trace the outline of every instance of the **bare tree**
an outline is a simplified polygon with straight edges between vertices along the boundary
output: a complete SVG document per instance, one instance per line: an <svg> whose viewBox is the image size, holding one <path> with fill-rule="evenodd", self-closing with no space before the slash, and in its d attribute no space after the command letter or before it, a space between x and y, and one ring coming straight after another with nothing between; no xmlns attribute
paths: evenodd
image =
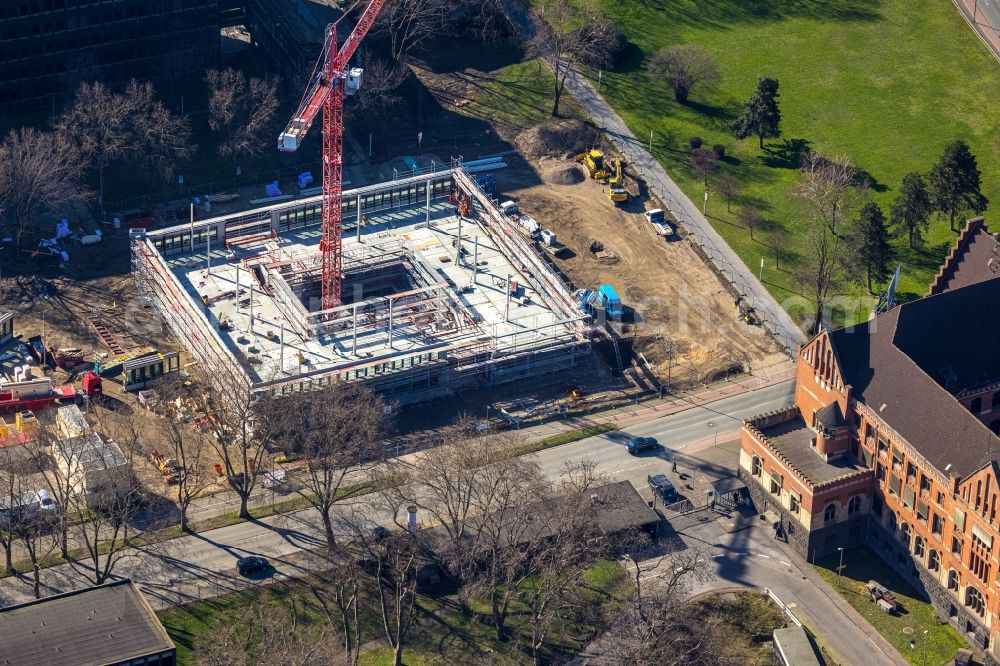
<svg viewBox="0 0 1000 666"><path fill-rule="evenodd" d="M615 662L635 666L652 666L656 664L676 664L703 663L701 651L713 638L700 621L696 620L687 601L693 583L710 579L709 558L699 551L686 549L666 554L656 552L656 546L643 538L633 539L620 559L628 575L632 593L609 607L606 613L610 627L600 645L606 649L608 657Z"/></svg>
<svg viewBox="0 0 1000 666"><path fill-rule="evenodd" d="M73 106L59 118L56 124L57 132L76 147L82 159L90 161L98 173L102 199L104 190L104 171L111 164L138 158L144 167L157 167L166 178L170 173L168 166L175 160L188 159L193 153L189 121L171 112L155 99L152 84L131 80L123 93L115 93L99 82L81 84L77 91Z"/></svg>
<svg viewBox="0 0 1000 666"><path fill-rule="evenodd" d="M740 188L740 183L737 177L728 171L724 171L715 178L715 188L726 198L727 213L732 213L731 203L738 196Z"/></svg>
<svg viewBox="0 0 1000 666"><path fill-rule="evenodd" d="M328 558L332 565L327 571L317 574L318 584L310 586L310 591L322 608L331 626L336 622L339 626L343 641L344 654L351 665L356 666L360 658L361 626L359 619L359 600L361 589L362 574L359 568L355 550L350 547L339 547L336 553L328 553ZM336 613L331 608L331 600L329 594L331 590Z"/></svg>
<svg viewBox="0 0 1000 666"><path fill-rule="evenodd" d="M299 666L318 666L330 664L333 657L330 625L326 623L306 623L304 613L299 610L295 595L289 595L290 607L286 610L268 603L262 591L259 602L245 605L235 616L229 615L217 621L210 631L205 633L195 646L199 664L206 666L280 666L286 664L295 664Z"/></svg>
<svg viewBox="0 0 1000 666"><path fill-rule="evenodd" d="M406 66L394 61L378 57L369 50L365 50L362 54L361 59L365 81L358 94L353 97L350 111L355 118L364 118L375 125L386 125L390 111L398 107L402 100L400 88L410 73Z"/></svg>
<svg viewBox="0 0 1000 666"><path fill-rule="evenodd" d="M9 449L0 449L0 545L3 549L5 558L4 571L9 575L16 573L13 564L13 546L17 539L16 529L16 508L20 502L23 494L21 475Z"/></svg>
<svg viewBox="0 0 1000 666"><path fill-rule="evenodd" d="M748 230L751 239L753 239L753 233L755 228L759 229L764 220L758 208L751 204L745 204L740 207L737 218Z"/></svg>
<svg viewBox="0 0 1000 666"><path fill-rule="evenodd" d="M16 235L18 246L25 231L37 227L47 215L70 215L74 206L84 201L80 186L81 170L75 147L62 135L51 132L41 132L31 127L10 131L0 147L0 208L9 210L16 223Z"/></svg>
<svg viewBox="0 0 1000 666"><path fill-rule="evenodd" d="M766 236L766 243L768 248L774 253L775 263L775 268L780 270L780 259L784 250L788 247L789 237L788 233L782 226L775 226Z"/></svg>
<svg viewBox="0 0 1000 666"><path fill-rule="evenodd" d="M180 516L180 526L182 531L189 531L189 510L194 499L205 491L212 483L212 479L202 471L207 461L208 453L211 448L202 432L188 426L185 422L188 414L183 402L179 406L174 400L166 400L161 407L163 412L159 422L161 437L165 449L163 454L166 458L176 460L176 471L175 498ZM170 391L163 390L164 395L172 395Z"/></svg>
<svg viewBox="0 0 1000 666"><path fill-rule="evenodd" d="M536 521L539 503L546 501L551 489L533 458L520 455L521 438L508 434L471 434L459 441L443 446L419 462L423 472L424 503L434 515L442 515L435 507L445 507L444 516L452 516L443 532L449 536L444 548L430 543L435 552L442 553L451 572L463 582L462 598L466 600L476 597L488 602L498 641L507 639L506 622L519 586L535 573L531 561L538 541L545 538Z"/></svg>
<svg viewBox="0 0 1000 666"><path fill-rule="evenodd" d="M810 250L810 261L804 263L799 272L798 279L813 300L815 309L814 332L819 330L831 289L839 283L844 265L847 232L843 228L852 213L854 206L862 200L867 191L867 181L863 180L858 169L845 158L833 160L818 153L810 152L804 156L801 172L801 180L796 192L805 202L809 210L810 224L806 232L807 244Z"/></svg>
<svg viewBox="0 0 1000 666"><path fill-rule="evenodd" d="M718 166L718 160L715 154L711 149L700 147L693 150L690 156L690 164L695 173L702 177L704 182L704 186L707 192L709 176Z"/></svg>
<svg viewBox="0 0 1000 666"><path fill-rule="evenodd" d="M543 648L561 613L576 613L586 604L581 594L585 573L596 558L609 551L612 546L593 519L594 512L599 509L597 495L594 491L607 483L607 479L595 473L595 463L585 462L566 465L559 481L554 484L551 497L536 506L536 528L546 536L538 542L531 559L535 574L530 585L523 585L518 588L517 599L527 610L531 628L531 647L535 666L543 664Z"/></svg>
<svg viewBox="0 0 1000 666"><path fill-rule="evenodd" d="M258 482L258 475L264 471L261 467L266 458L267 450L255 432L257 422L259 399L248 380L236 372L216 368L214 378L206 378L205 386L226 387L205 395L205 407L215 426L211 443L220 460L229 486L240 499L239 516L245 519L251 518L248 507L249 499Z"/></svg>
<svg viewBox="0 0 1000 666"><path fill-rule="evenodd" d="M54 518L48 510L39 506L37 509L21 516L14 526L14 533L27 554L32 573L32 588L35 599L40 599L42 595L41 590L41 562L56 549L57 543L52 529Z"/></svg>
<svg viewBox="0 0 1000 666"><path fill-rule="evenodd" d="M551 116L559 116L559 107L566 80L575 63L585 60L593 62L601 52L606 52L611 41L609 37L613 31L613 25L602 13L597 3L591 0L571 4L568 0L543 0L536 4L532 16L534 27L534 35L529 46L530 53L545 62L554 75ZM582 24L588 25L587 31L577 29Z"/></svg>
<svg viewBox="0 0 1000 666"><path fill-rule="evenodd" d="M401 666L403 650L416 616L417 605L416 590L418 575L422 562L418 545L413 535L408 532L373 530L375 523L361 510L353 512L344 519L350 531L352 541L360 551L363 562L357 569L362 573L365 584L373 587L377 597L379 615L385 637L393 652L393 666ZM400 509L397 498L388 493L377 493L374 499L368 503L368 508L397 515Z"/></svg>
<svg viewBox="0 0 1000 666"><path fill-rule="evenodd" d="M383 399L362 384L347 383L329 386L318 391L266 399L260 403L258 437L273 448L295 453L306 459L301 478L305 486L296 491L317 510L323 523L328 551L332 553L336 545L332 512L335 506L370 491L369 472L383 457L382 437L387 426Z"/></svg>
<svg viewBox="0 0 1000 666"><path fill-rule="evenodd" d="M187 161L194 155L196 148L192 142L192 133L189 119L173 112L154 98L153 84L147 82L141 84L132 80L126 92L127 96L134 99L140 110L132 124L135 141L142 147L138 157L139 161L151 178L158 175L162 180L171 180L175 173L175 165L179 162Z"/></svg>
<svg viewBox="0 0 1000 666"><path fill-rule="evenodd" d="M142 487L133 476L133 460L142 436L140 423L121 412L107 412L102 415L95 432L88 436L60 442L60 451L56 454L62 457L62 470L71 480L74 491L69 494L67 510L71 516L70 531L71 541L81 544L85 555L81 560L70 559L69 563L77 571L99 585L109 579L118 563L134 554L128 542L135 529L134 524L144 507L145 501Z"/></svg>
<svg viewBox="0 0 1000 666"><path fill-rule="evenodd" d="M373 35L384 36L388 44L388 52L392 60L402 64L408 57L447 25L446 14L451 8L447 0L389 0L382 9L373 28Z"/></svg>
<svg viewBox="0 0 1000 666"><path fill-rule="evenodd" d="M274 79L249 77L243 72L229 68L225 70L210 69L206 74L205 79L209 93L209 126L222 137L217 147L219 154L226 158L255 157L272 148L270 140L278 106L277 89L278 81Z"/></svg>
<svg viewBox="0 0 1000 666"><path fill-rule="evenodd" d="M657 50L647 66L648 75L656 82L663 82L672 89L676 101L681 104L686 104L693 87L700 85L704 86L717 82L719 75L714 59L708 52L699 46L691 44L679 44Z"/></svg>

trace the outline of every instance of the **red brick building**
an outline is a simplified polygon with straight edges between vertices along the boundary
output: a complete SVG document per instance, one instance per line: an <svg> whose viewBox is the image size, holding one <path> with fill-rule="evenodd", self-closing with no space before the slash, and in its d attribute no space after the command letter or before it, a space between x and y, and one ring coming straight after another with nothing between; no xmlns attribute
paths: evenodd
<svg viewBox="0 0 1000 666"><path fill-rule="evenodd" d="M925 297L897 307L862 324L817 335L798 351L795 406L745 421L742 431L739 474L759 511L772 517L803 556L813 560L865 542L918 587L975 647L1000 657L1000 608L1000 517L997 506L1000 484L1000 235L990 235L981 218L970 220Z"/></svg>

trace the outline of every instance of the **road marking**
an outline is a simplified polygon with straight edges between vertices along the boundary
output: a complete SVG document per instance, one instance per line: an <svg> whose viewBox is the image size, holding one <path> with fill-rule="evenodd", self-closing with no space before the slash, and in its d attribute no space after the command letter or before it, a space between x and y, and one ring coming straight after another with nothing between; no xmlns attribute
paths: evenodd
<svg viewBox="0 0 1000 666"><path fill-rule="evenodd" d="M780 563L786 566L792 567L791 563L779 560Z"/></svg>
<svg viewBox="0 0 1000 666"><path fill-rule="evenodd" d="M648 463L628 468L625 468L611 472L611 474L620 474L648 467L654 464L657 464L663 461L657 461L657 463Z"/></svg>
<svg viewBox="0 0 1000 666"><path fill-rule="evenodd" d="M759 552L758 556L763 558L770 559L770 556L765 554L760 554Z"/></svg>

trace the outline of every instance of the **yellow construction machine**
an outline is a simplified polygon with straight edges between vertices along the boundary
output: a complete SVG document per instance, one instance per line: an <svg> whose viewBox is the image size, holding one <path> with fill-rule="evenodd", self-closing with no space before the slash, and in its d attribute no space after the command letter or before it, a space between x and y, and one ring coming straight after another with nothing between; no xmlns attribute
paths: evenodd
<svg viewBox="0 0 1000 666"><path fill-rule="evenodd" d="M607 179L608 173L604 165L604 155L601 150L594 148L586 152L579 154L575 157L575 161L582 164L587 171L590 177L600 182L602 182Z"/></svg>
<svg viewBox="0 0 1000 666"><path fill-rule="evenodd" d="M608 189L607 191L609 199L616 205L626 202L629 197L629 192L625 189L622 171L623 166L621 160L613 158L609 160L608 169Z"/></svg>

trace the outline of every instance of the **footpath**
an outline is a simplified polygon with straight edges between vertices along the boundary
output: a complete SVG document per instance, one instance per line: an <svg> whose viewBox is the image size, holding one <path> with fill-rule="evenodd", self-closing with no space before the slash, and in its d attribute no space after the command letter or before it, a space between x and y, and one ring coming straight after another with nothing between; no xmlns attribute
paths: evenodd
<svg viewBox="0 0 1000 666"><path fill-rule="evenodd" d="M952 0L970 27L977 35L996 59L1000 62L1000 5L996 5L988 0Z"/></svg>

